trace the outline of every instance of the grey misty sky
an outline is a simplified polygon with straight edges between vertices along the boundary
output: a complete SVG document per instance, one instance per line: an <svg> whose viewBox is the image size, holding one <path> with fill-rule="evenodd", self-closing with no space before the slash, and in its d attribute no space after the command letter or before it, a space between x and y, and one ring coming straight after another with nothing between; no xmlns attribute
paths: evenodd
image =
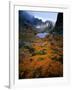
<svg viewBox="0 0 72 90"><path fill-rule="evenodd" d="M56 22L57 18L57 14L59 14L57 12L53 12L45 11L27 11L28 13L35 17L43 20L43 21L50 20L54 22Z"/></svg>

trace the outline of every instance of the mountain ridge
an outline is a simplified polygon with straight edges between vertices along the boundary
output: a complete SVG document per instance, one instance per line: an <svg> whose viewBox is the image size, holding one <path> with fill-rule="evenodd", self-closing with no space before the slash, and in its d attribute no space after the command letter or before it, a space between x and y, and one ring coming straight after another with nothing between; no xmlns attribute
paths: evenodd
<svg viewBox="0 0 72 90"><path fill-rule="evenodd" d="M34 29L38 31L36 32L44 32L44 29L46 31L50 30L48 31L52 30L53 26L54 28L54 23L52 21L48 20L47 19L44 23L41 19L36 18L25 11L19 11L19 18L20 26L24 27L24 26L28 25L26 26L30 26L34 28L36 28Z"/></svg>

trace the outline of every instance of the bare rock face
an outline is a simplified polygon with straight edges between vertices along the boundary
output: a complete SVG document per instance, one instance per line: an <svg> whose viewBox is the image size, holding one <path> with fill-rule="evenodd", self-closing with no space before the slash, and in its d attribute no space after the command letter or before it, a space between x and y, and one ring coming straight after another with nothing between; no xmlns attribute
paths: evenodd
<svg viewBox="0 0 72 90"><path fill-rule="evenodd" d="M39 24L37 24L35 28L36 28L37 32L48 32L52 30L54 26L52 21L48 21L48 20L44 22L42 22Z"/></svg>
<svg viewBox="0 0 72 90"><path fill-rule="evenodd" d="M53 32L57 33L58 34L63 34L63 13L58 13L57 21L56 22Z"/></svg>

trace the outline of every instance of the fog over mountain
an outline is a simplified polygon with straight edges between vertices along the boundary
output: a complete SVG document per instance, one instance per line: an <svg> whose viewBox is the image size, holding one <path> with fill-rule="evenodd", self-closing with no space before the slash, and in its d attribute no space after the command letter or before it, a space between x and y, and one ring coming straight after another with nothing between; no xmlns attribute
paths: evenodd
<svg viewBox="0 0 72 90"><path fill-rule="evenodd" d="M20 9L19 14L19 21L21 26L29 25L33 27L34 27L37 32L42 32L46 31L47 32L51 30L52 30L52 29L54 26L54 22L48 20L44 22L43 23L42 19L36 18L32 15L25 11L21 11Z"/></svg>

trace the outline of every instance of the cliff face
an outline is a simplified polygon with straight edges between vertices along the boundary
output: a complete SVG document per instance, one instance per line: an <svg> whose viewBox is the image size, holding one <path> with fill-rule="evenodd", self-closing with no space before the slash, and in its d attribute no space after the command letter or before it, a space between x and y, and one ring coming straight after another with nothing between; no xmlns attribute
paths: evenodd
<svg viewBox="0 0 72 90"><path fill-rule="evenodd" d="M58 13L58 15L56 23L54 28L54 32L58 34L63 34L63 13Z"/></svg>

